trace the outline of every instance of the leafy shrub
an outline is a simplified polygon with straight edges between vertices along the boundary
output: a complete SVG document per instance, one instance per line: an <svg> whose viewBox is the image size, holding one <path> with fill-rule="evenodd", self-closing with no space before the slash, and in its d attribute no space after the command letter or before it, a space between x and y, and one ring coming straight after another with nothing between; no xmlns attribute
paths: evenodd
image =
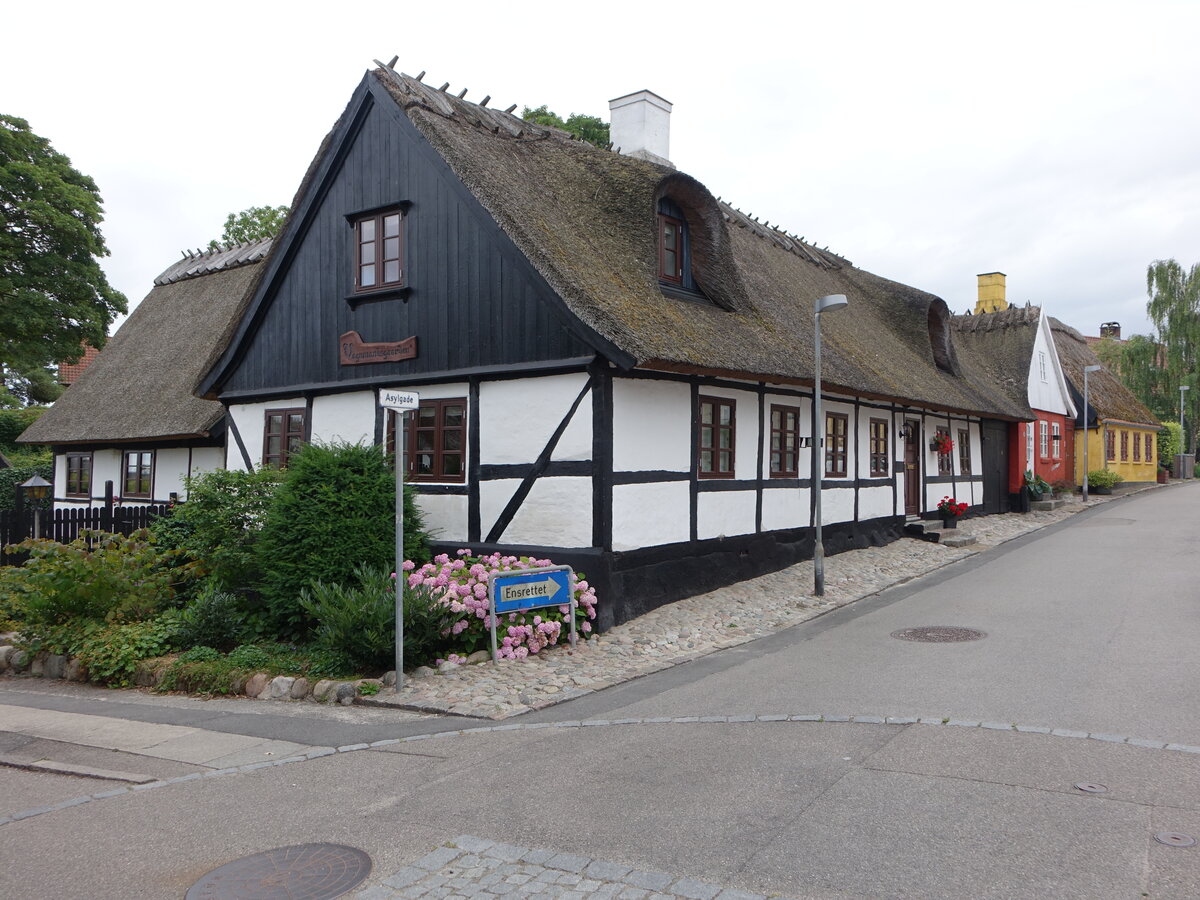
<svg viewBox="0 0 1200 900"><path fill-rule="evenodd" d="M241 600L232 594L217 590L209 585L181 610L180 644L187 647L214 648L214 652L232 649L239 642L245 629L245 615Z"/></svg>
<svg viewBox="0 0 1200 900"><path fill-rule="evenodd" d="M163 544L183 550L194 561L199 574L219 590L243 589L252 585L257 575L255 544L264 523L267 510L283 475L278 469L263 468L255 471L216 470L187 479L188 500L174 507L171 515L157 520L151 528Z"/></svg>
<svg viewBox="0 0 1200 900"><path fill-rule="evenodd" d="M357 671L382 671L394 667L395 631L395 582L388 568L376 569L360 563L353 571L354 586L318 581L310 588L302 589L300 604L316 624L312 636L312 644L344 661L347 668ZM429 591L404 585L404 660L406 665L416 666L434 660L445 639L442 634L449 629L452 619L445 605L433 601Z"/></svg>
<svg viewBox="0 0 1200 900"><path fill-rule="evenodd" d="M16 444L17 438L46 411L49 407L39 406L8 409L0 409L0 450L9 455L11 451L17 450L25 445Z"/></svg>
<svg viewBox="0 0 1200 900"><path fill-rule="evenodd" d="M78 539L66 545L43 539L26 540L15 547L29 552L30 558L23 566L0 569L0 597L10 596L3 603L15 611L14 619L23 624L54 625L78 619L116 623L138 621L152 616L169 605L174 598L178 572L172 568L170 555L161 553L155 546L148 531L141 529L127 537L103 532L82 532Z"/></svg>
<svg viewBox="0 0 1200 900"><path fill-rule="evenodd" d="M352 674L341 662L323 651L311 649L299 649L290 645L266 643L243 645L224 655L206 646L183 652L165 669L156 687L159 692L181 690L204 694L226 695L239 692L249 677L258 672L274 675L283 674L317 679Z"/></svg>
<svg viewBox="0 0 1200 900"><path fill-rule="evenodd" d="M271 503L258 545L258 558L263 574L262 590L266 609L266 625L272 633L286 637L304 636L313 623L298 603L301 590L318 582L337 583L358 563L378 568L394 566L394 477L380 448L374 446L308 444L291 457L285 479ZM419 559L427 558L427 540L422 519L409 491L405 492L405 547Z"/></svg>
<svg viewBox="0 0 1200 900"><path fill-rule="evenodd" d="M472 557L470 549L458 550L458 558L452 561L445 553L418 569L411 560L404 563L408 584L412 588L425 587L454 617L447 634L452 648L463 655L490 645L487 586L490 579L499 572L554 565L550 560L538 560L527 557L502 556L498 553L483 557ZM558 642L570 610L568 603L558 606L500 615L498 625L499 653L502 658L524 658ZM595 619L596 590L577 572L572 594L577 602L576 613L578 631L586 634L592 630L591 620Z"/></svg>
<svg viewBox="0 0 1200 900"><path fill-rule="evenodd" d="M90 678L100 683L118 686L126 686L131 683L139 661L161 656L175 647L178 635L178 612L173 610L151 620L114 625L94 633L81 642L76 655L86 667Z"/></svg>
<svg viewBox="0 0 1200 900"><path fill-rule="evenodd" d="M1108 470L1095 470L1088 473L1088 485L1090 489L1102 488L1106 488L1110 489L1124 480L1120 474L1114 471Z"/></svg>
<svg viewBox="0 0 1200 900"><path fill-rule="evenodd" d="M1157 447L1159 464L1170 468L1175 455L1181 452L1180 448L1182 444L1181 431L1179 422L1161 422L1162 428L1157 435Z"/></svg>
<svg viewBox="0 0 1200 900"><path fill-rule="evenodd" d="M1051 493L1051 487L1040 475L1036 475L1030 470L1026 470L1024 477L1025 486L1028 490L1033 500L1039 500L1043 494Z"/></svg>

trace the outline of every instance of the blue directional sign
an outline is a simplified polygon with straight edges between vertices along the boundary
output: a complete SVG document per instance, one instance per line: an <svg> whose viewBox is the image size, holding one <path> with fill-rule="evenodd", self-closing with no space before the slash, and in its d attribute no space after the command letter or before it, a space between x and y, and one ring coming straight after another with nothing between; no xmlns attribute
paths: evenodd
<svg viewBox="0 0 1200 900"><path fill-rule="evenodd" d="M570 567L562 566L494 574L491 579L495 613L504 613L565 604L571 601Z"/></svg>

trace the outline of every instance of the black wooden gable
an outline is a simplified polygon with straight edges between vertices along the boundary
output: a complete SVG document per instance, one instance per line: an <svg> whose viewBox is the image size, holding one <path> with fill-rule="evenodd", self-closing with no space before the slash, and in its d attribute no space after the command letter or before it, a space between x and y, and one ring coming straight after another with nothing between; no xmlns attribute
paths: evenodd
<svg viewBox="0 0 1200 900"><path fill-rule="evenodd" d="M302 391L342 390L364 385L522 368L541 369L559 362L576 365L600 353L614 359L622 356L577 319L385 91L368 74L306 179L266 272L227 351L202 384L199 392L229 400ZM405 290L366 296L354 294L355 250L354 214L399 205L405 210ZM351 331L371 345L416 339L416 357L400 361L345 365L340 354L341 337Z"/></svg>

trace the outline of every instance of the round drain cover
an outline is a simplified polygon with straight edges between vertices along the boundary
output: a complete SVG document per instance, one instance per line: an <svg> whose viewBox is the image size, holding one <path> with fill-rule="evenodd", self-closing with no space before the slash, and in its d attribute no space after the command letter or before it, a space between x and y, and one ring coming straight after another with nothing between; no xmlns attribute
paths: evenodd
<svg viewBox="0 0 1200 900"><path fill-rule="evenodd" d="M1159 832L1154 835L1156 841L1169 846L1176 847L1189 847L1194 846L1197 842L1195 838L1187 834L1171 832Z"/></svg>
<svg viewBox="0 0 1200 900"><path fill-rule="evenodd" d="M348 892L365 880L372 867L370 856L354 847L324 843L314 843L274 849L233 861L210 871L187 891L184 900L331 900Z"/></svg>
<svg viewBox="0 0 1200 900"><path fill-rule="evenodd" d="M1073 784L1075 788L1081 791L1091 793L1104 793L1108 792L1108 788L1102 784L1089 782L1080 782Z"/></svg>
<svg viewBox="0 0 1200 900"><path fill-rule="evenodd" d="M944 643L973 641L986 637L986 633L975 629L953 626L926 626L903 629L891 633L891 637L902 640L920 642Z"/></svg>

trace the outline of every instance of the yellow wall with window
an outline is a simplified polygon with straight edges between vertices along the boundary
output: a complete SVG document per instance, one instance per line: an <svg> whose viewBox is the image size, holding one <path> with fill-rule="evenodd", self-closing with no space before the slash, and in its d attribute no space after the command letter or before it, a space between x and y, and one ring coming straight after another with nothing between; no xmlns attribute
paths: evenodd
<svg viewBox="0 0 1200 900"><path fill-rule="evenodd" d="M1085 434L1088 441L1088 470L1107 469L1120 474L1125 482L1154 482L1157 478L1157 439L1158 429L1134 426L1126 423L1106 421L1099 427L1086 430L1076 430L1076 451L1075 462L1076 482L1081 483L1084 476L1083 463ZM1112 458L1106 455L1107 436L1111 434ZM1134 446L1135 440L1138 445L1136 454ZM1123 452L1122 434L1125 439Z"/></svg>

